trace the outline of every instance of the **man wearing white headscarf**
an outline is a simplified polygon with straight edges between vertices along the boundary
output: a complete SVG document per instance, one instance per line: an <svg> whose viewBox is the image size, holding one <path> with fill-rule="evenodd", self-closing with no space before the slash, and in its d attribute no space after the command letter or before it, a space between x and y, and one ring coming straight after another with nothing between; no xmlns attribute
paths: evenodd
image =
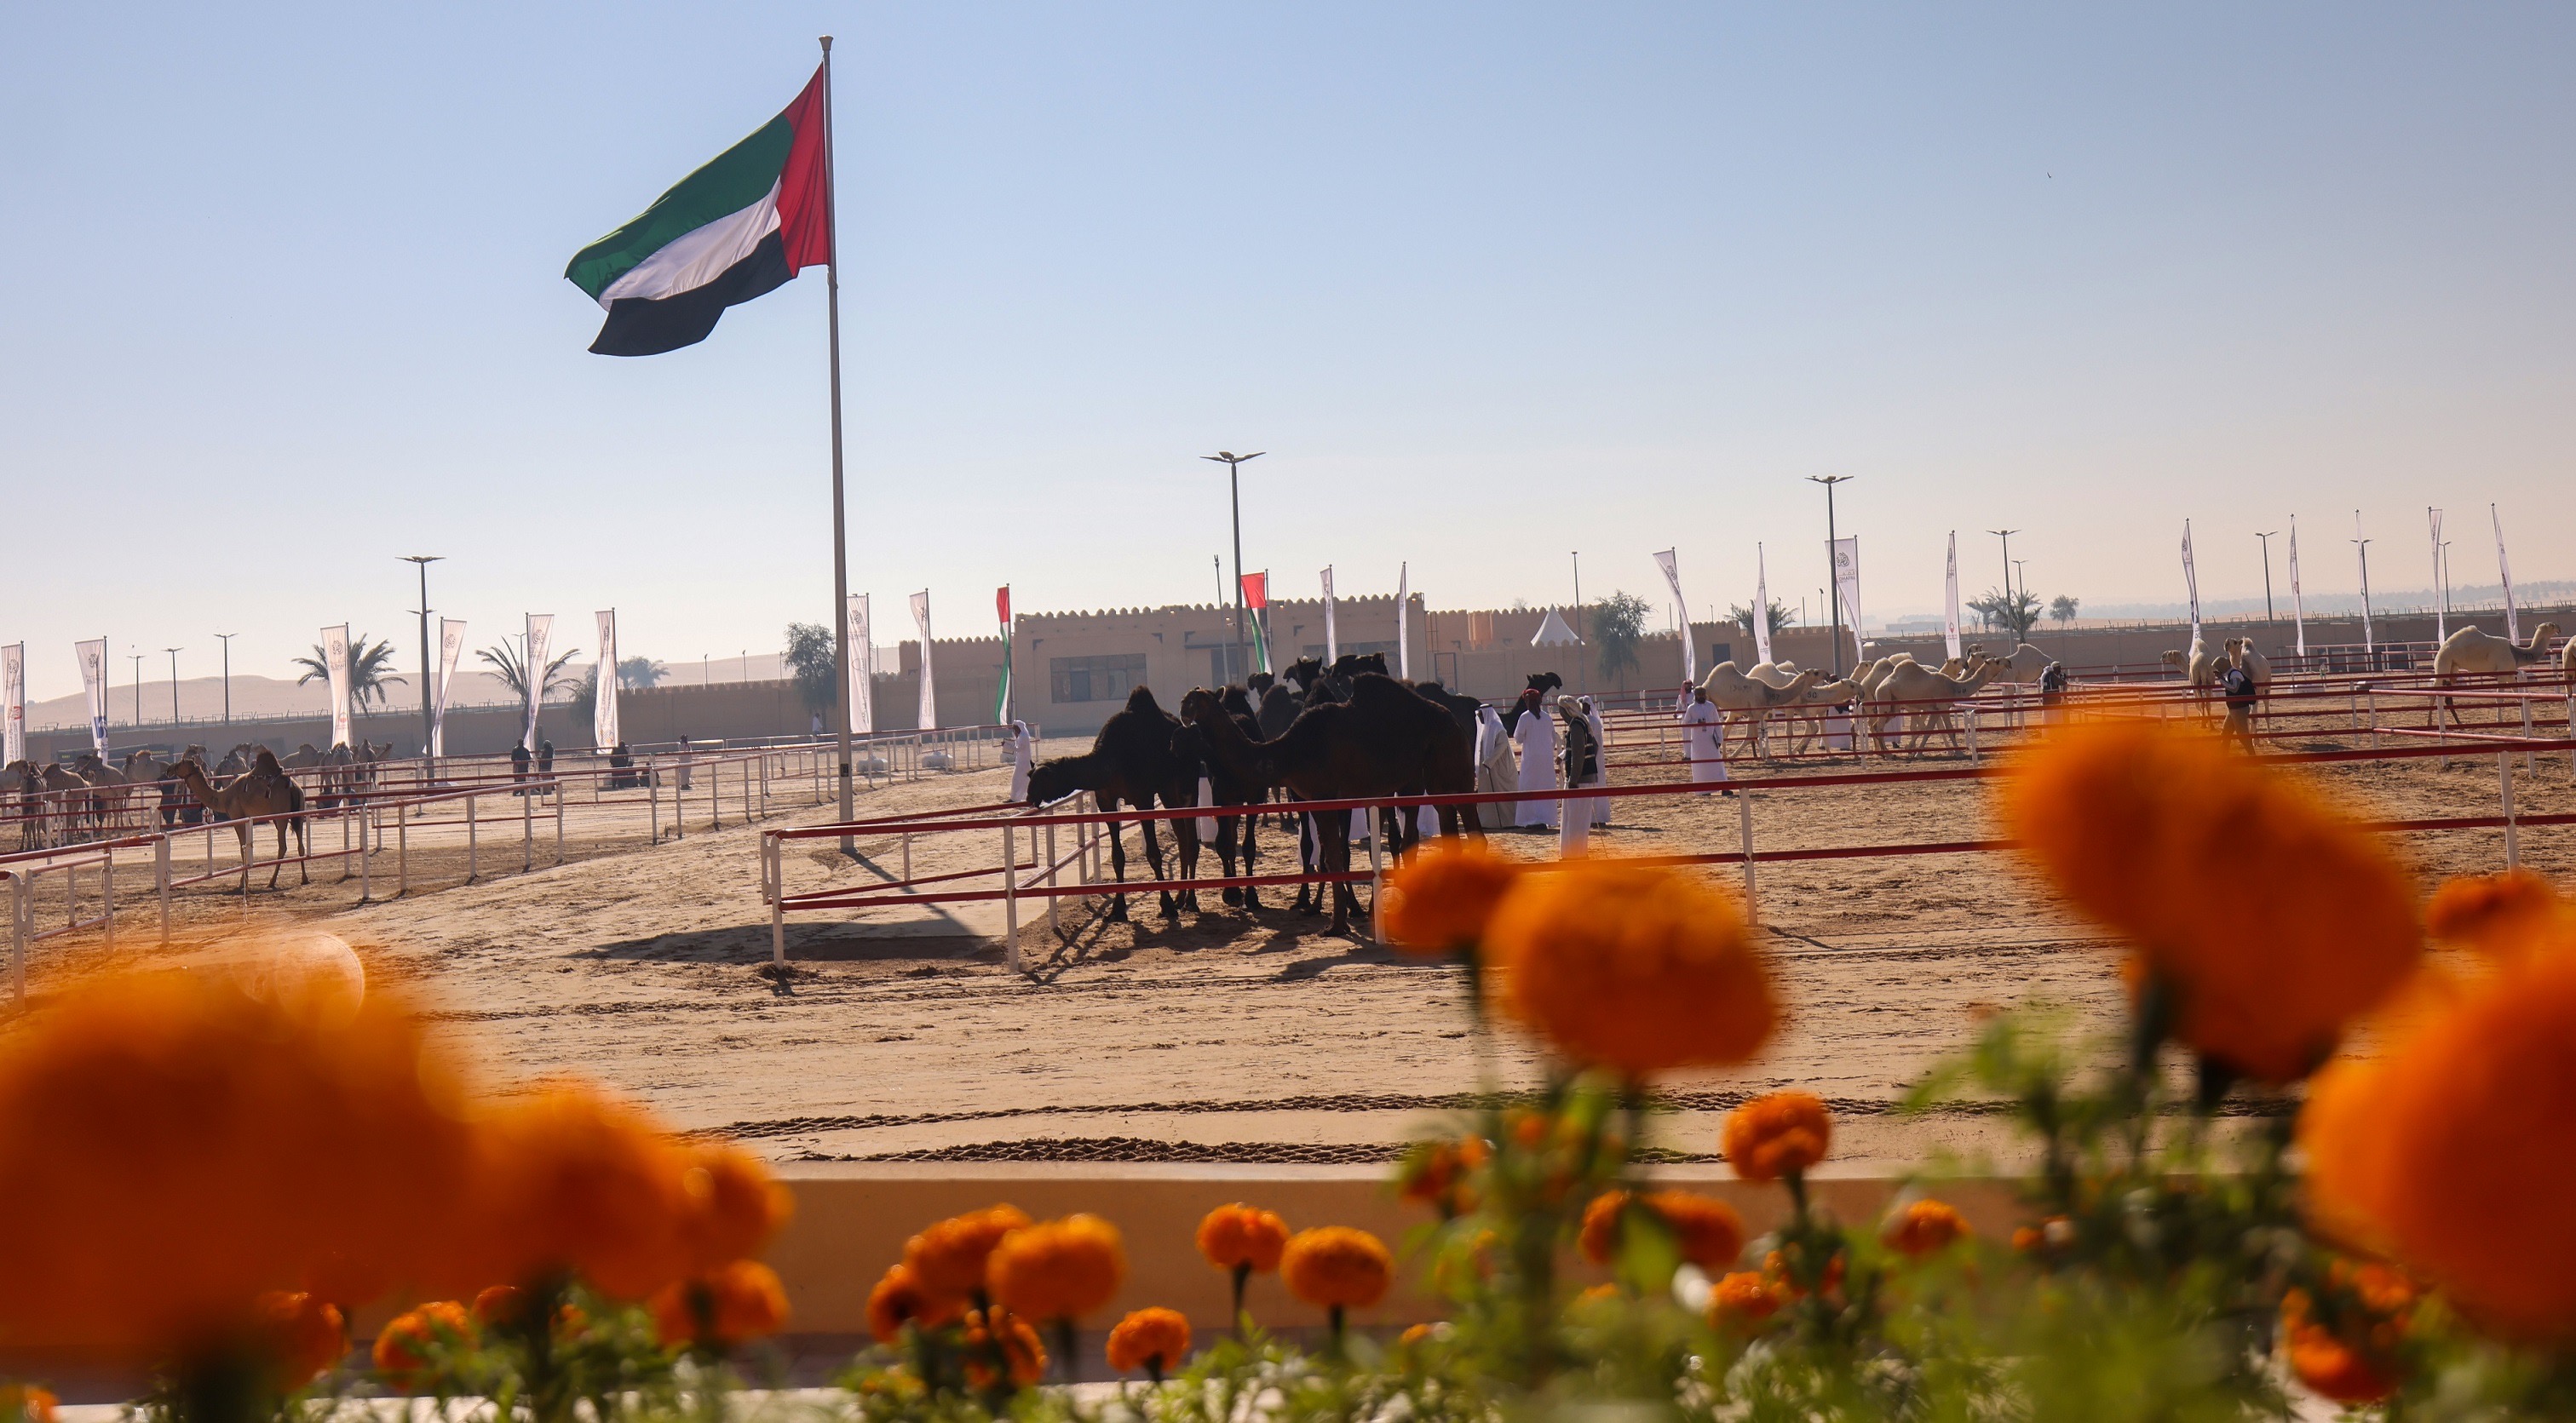
<svg viewBox="0 0 2576 1423"><path fill-rule="evenodd" d="M1603 717L1596 700L1587 696L1581 699L1596 750L1596 772L1589 785L1605 788L1609 783L1608 774L1606 728ZM1604 796L1591 798L1591 824L1607 827L1611 822L1610 798Z"/></svg>
<svg viewBox="0 0 2576 1423"><path fill-rule="evenodd" d="M1720 709L1708 701L1704 690L1694 688L1691 703L1678 718L1683 727L1683 746L1693 782L1725 782L1728 778L1721 740L1722 726Z"/></svg>
<svg viewBox="0 0 2576 1423"><path fill-rule="evenodd" d="M1518 791L1558 790L1557 741L1553 720L1542 707L1540 692L1529 688L1522 693L1520 712L1510 735L1518 750ZM1520 828L1554 828L1558 819L1558 801L1551 799L1530 799L1516 804L1514 822Z"/></svg>
<svg viewBox="0 0 2576 1423"><path fill-rule="evenodd" d="M1517 789L1517 773L1509 736L1493 707L1479 704L1477 714L1478 722L1475 752L1476 766L1476 790L1480 793L1500 793ZM1506 802L1482 802L1471 807L1481 828L1488 831L1510 827L1515 821L1515 806Z"/></svg>
<svg viewBox="0 0 2576 1423"><path fill-rule="evenodd" d="M1012 770L1009 799L1014 803L1026 801L1028 795L1031 772L1034 764L1034 738L1026 722L1015 719L1012 723L1010 751Z"/></svg>

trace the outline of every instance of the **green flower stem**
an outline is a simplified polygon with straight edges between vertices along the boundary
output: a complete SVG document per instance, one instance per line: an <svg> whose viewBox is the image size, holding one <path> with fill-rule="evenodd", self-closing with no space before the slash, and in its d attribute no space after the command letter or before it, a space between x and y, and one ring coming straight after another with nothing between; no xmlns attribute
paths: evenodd
<svg viewBox="0 0 2576 1423"><path fill-rule="evenodd" d="M1247 1332L1245 1298L1248 1281L1252 1268L1249 1261L1237 1263L1231 1270L1232 1296L1232 1318L1234 1332L1238 1340L1243 1339Z"/></svg>

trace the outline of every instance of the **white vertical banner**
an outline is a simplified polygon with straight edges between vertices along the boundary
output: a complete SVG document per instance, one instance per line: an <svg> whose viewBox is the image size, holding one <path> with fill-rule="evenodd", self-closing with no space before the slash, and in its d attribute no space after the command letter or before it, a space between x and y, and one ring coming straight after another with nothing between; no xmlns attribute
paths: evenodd
<svg viewBox="0 0 2576 1423"><path fill-rule="evenodd" d="M1409 592L1409 564L1400 562L1399 583L1396 601L1398 676L1410 681Z"/></svg>
<svg viewBox="0 0 2576 1423"><path fill-rule="evenodd" d="M2303 595L2301 588L2295 520L2294 515L2290 521L2288 565L2294 605L2294 624L2297 654L2303 658L2306 654L2304 627Z"/></svg>
<svg viewBox="0 0 2576 1423"><path fill-rule="evenodd" d="M2491 514L2494 524L2499 570L2505 607L2506 635L2509 641L2520 642L2517 611L2506 554L2505 542L2501 531L2500 514L2492 503Z"/></svg>
<svg viewBox="0 0 2576 1423"><path fill-rule="evenodd" d="M848 694L851 730L855 734L871 733L875 730L873 722L872 681L875 670L871 638L869 594L848 595L845 612L847 644L850 650Z"/></svg>
<svg viewBox="0 0 2576 1423"><path fill-rule="evenodd" d="M2436 644L2447 640L2448 590L2443 568L2442 531L2442 510L2427 506L2434 585L2436 593Z"/></svg>
<svg viewBox="0 0 2576 1423"><path fill-rule="evenodd" d="M598 647L596 666L597 691L594 704L593 745L602 750L613 749L622 739L619 717L618 647L615 609L596 612Z"/></svg>
<svg viewBox="0 0 2576 1423"><path fill-rule="evenodd" d="M1752 632L1755 640L1757 662L1767 663L1772 661L1771 636L1769 613L1770 601L1767 594L1767 569L1763 546L1757 541L1757 581ZM1684 604L1684 617L1687 624L1687 605Z"/></svg>
<svg viewBox="0 0 2576 1423"><path fill-rule="evenodd" d="M1956 534L1954 530L1949 533L1946 572L1945 633L1946 656L1951 659L1961 658L1963 653L1956 545Z"/></svg>
<svg viewBox="0 0 2576 1423"><path fill-rule="evenodd" d="M11 764L25 759L25 712L24 643L20 642L0 648L0 764Z"/></svg>
<svg viewBox="0 0 2576 1423"><path fill-rule="evenodd" d="M910 607L919 632L920 670L918 724L921 729L933 729L938 725L932 654L933 642L929 594L926 589L911 596Z"/></svg>
<svg viewBox="0 0 2576 1423"><path fill-rule="evenodd" d="M331 737L333 747L349 746L351 740L351 674L348 624L320 628L331 706Z"/></svg>
<svg viewBox="0 0 2576 1423"><path fill-rule="evenodd" d="M2202 621L2197 595L2196 571L2193 554L2190 522L2187 518L2181 548L2182 564L2186 579L2191 638L2195 644L2202 640Z"/></svg>
<svg viewBox="0 0 2576 1423"><path fill-rule="evenodd" d="M552 615L527 614L523 673L526 689L521 745L532 754L537 750L539 719L543 697L546 667L549 655Z"/></svg>
<svg viewBox="0 0 2576 1423"><path fill-rule="evenodd" d="M440 638L438 670L435 683L429 754L433 757L444 755L443 740L443 720L450 683L461 656L467 627L466 620L442 618L440 622Z"/></svg>
<svg viewBox="0 0 2576 1423"><path fill-rule="evenodd" d="M1863 647L1860 626L1860 576L1857 535L1835 540L1832 547L1837 602L1852 636L1855 661L1863 660Z"/></svg>
<svg viewBox="0 0 2576 1423"><path fill-rule="evenodd" d="M2366 654L2369 658L2371 671L2377 671L2372 610L2367 565L2367 539L2362 536L2363 530L2360 510L2356 510L2356 535L2352 541L2356 547L2359 564L2361 595L2361 624Z"/></svg>
<svg viewBox="0 0 2576 1423"><path fill-rule="evenodd" d="M102 638L76 642L75 648L81 669L94 749L104 757L107 747L107 687L105 661L108 639Z"/></svg>
<svg viewBox="0 0 2576 1423"><path fill-rule="evenodd" d="M1686 618L1688 605L1678 581L1676 548L1654 554L1655 561L1666 579L1675 601L1682 611L1681 640L1685 683L1695 684L1697 680L1694 640Z"/></svg>
<svg viewBox="0 0 2576 1423"><path fill-rule="evenodd" d="M1338 660L1338 648L1333 570L1330 565L1321 570L1321 581L1325 635L1327 642L1325 662L1328 669Z"/></svg>

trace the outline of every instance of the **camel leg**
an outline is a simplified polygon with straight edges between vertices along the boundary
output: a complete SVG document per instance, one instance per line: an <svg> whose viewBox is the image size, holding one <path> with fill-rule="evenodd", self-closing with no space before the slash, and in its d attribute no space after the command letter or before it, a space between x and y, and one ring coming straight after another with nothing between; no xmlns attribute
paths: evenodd
<svg viewBox="0 0 2576 1423"><path fill-rule="evenodd" d="M1301 873L1312 873L1322 870L1323 857L1320 831L1313 814L1302 814L1297 818ZM1321 886L1301 882L1293 911L1303 915L1321 913L1324 907L1324 897Z"/></svg>
<svg viewBox="0 0 2576 1423"><path fill-rule="evenodd" d="M287 855L288 821L281 820L276 822L277 840L277 852L272 864L272 875L268 887L273 890L277 888L277 882Z"/></svg>
<svg viewBox="0 0 2576 1423"><path fill-rule="evenodd" d="M1158 885L1158 903L1160 916L1167 920L1177 918L1177 912L1171 891L1159 887L1167 878L1161 849L1154 822L1150 820L1139 820L1139 826L1150 870ZM1151 809L1152 801L1140 802L1140 809Z"/></svg>
<svg viewBox="0 0 2576 1423"><path fill-rule="evenodd" d="M1248 878L1257 875L1257 815L1246 815L1241 821L1241 860L1244 876ZM1258 887L1246 885L1242 895L1242 906L1247 912L1259 909Z"/></svg>
<svg viewBox="0 0 2576 1423"><path fill-rule="evenodd" d="M1220 864L1223 878L1232 879L1236 877L1238 824L1237 817L1219 817L1215 848ZM1240 907L1243 890L1230 886L1222 891L1222 900L1228 907Z"/></svg>
<svg viewBox="0 0 2576 1423"><path fill-rule="evenodd" d="M1320 867L1330 873L1339 874L1347 871L1350 864L1350 847L1346 818L1337 815L1344 825L1340 834L1326 834L1323 841ZM1333 906L1329 933L1344 934L1349 932L1350 916L1360 912L1355 894L1347 884L1336 882L1331 885Z"/></svg>
<svg viewBox="0 0 2576 1423"><path fill-rule="evenodd" d="M1175 828L1177 878L1184 882L1195 880L1201 847L1196 820L1172 821ZM1178 910L1194 915L1201 913L1195 889L1181 890L1174 897Z"/></svg>
<svg viewBox="0 0 2576 1423"><path fill-rule="evenodd" d="M1115 922L1127 922L1128 916L1123 886L1125 882L1125 859L1122 828L1119 823L1113 820L1106 822L1114 881L1122 887L1121 892L1113 893L1108 920ZM1097 798L1102 811L1114 811L1117 807L1116 798L1103 795Z"/></svg>

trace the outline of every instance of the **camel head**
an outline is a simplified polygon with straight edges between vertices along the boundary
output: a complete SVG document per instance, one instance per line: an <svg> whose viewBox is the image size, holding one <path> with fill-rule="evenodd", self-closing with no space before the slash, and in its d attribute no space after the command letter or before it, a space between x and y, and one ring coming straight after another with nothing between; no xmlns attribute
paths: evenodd
<svg viewBox="0 0 2576 1423"><path fill-rule="evenodd" d="M2160 660L2163 665L2177 669L2186 667L2187 653L2181 650L2164 650L2160 655Z"/></svg>
<svg viewBox="0 0 2576 1423"><path fill-rule="evenodd" d="M1262 696L1275 684L1276 680L1269 672L1254 672L1246 678L1244 685L1249 694L1256 699Z"/></svg>
<svg viewBox="0 0 2576 1423"><path fill-rule="evenodd" d="M2527 645L2529 649L2535 652L2545 649L2550 640L2560 635L2562 629L2555 621L2541 623L2534 628Z"/></svg>
<svg viewBox="0 0 2576 1423"><path fill-rule="evenodd" d="M1181 698L1179 710L1180 720L1186 725L1195 726L1223 713L1221 702L1216 693L1205 687L1195 687Z"/></svg>
<svg viewBox="0 0 2576 1423"><path fill-rule="evenodd" d="M1077 756L1058 758L1041 762L1031 768L1026 803L1033 807L1046 805L1084 789L1078 772L1086 757Z"/></svg>
<svg viewBox="0 0 2576 1423"><path fill-rule="evenodd" d="M1301 695L1319 683L1325 673L1321 659L1313 657L1302 657L1292 662L1280 676L1280 680L1293 692Z"/></svg>
<svg viewBox="0 0 2576 1423"><path fill-rule="evenodd" d="M1543 695L1550 690L1561 690L1563 685L1560 674L1552 672L1528 674L1527 681L1527 689L1538 691Z"/></svg>
<svg viewBox="0 0 2576 1423"><path fill-rule="evenodd" d="M1827 680L1830 674L1825 669L1805 669L1796 673L1785 686L1784 690L1794 693L1802 692Z"/></svg>

